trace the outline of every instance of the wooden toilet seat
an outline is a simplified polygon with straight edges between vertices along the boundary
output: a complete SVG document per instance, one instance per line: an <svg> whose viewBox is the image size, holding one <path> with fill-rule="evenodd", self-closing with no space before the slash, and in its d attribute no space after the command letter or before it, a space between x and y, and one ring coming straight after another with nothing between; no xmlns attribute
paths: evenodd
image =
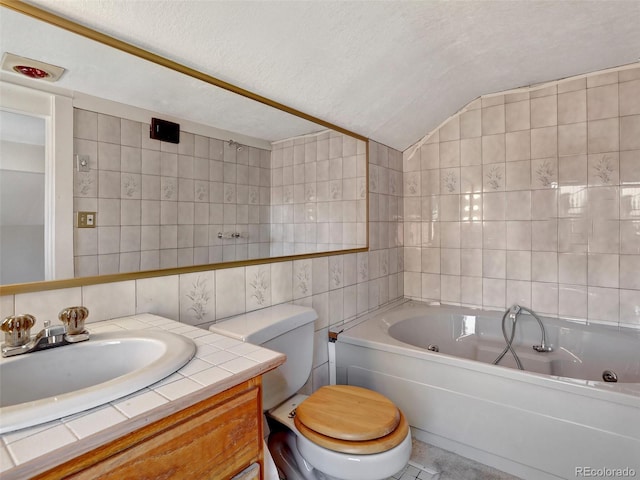
<svg viewBox="0 0 640 480"><path fill-rule="evenodd" d="M321 388L305 400L297 407L294 422L301 434L318 445L339 452L354 454L368 454L384 452L400 444L409 432L409 425L401 411L386 397L376 392L360 387L341 385L332 385Z"/></svg>

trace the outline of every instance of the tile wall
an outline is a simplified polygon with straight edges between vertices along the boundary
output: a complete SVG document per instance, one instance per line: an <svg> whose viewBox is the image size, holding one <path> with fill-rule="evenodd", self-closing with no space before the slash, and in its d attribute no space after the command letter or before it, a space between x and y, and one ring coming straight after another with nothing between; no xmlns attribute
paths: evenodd
<svg viewBox="0 0 640 480"><path fill-rule="evenodd" d="M74 211L97 212L97 228L74 229L75 255L75 273L79 277L265 257L269 252L270 151L252 147L229 145L226 141L182 132L179 145L149 139L149 125L85 110L74 109L74 153L89 156L90 172L74 172ZM218 239L218 233L241 232L241 238Z"/></svg>
<svg viewBox="0 0 640 480"><path fill-rule="evenodd" d="M333 131L319 133L273 143L271 171L271 254L276 256L360 247L366 244L366 142Z"/></svg>
<svg viewBox="0 0 640 480"><path fill-rule="evenodd" d="M406 297L496 309L518 302L543 314L640 328L640 113L640 67L612 70L505 93L478 98L416 145L404 152L404 287Z"/></svg>
<svg viewBox="0 0 640 480"><path fill-rule="evenodd" d="M327 340L328 329L403 296L402 253L402 202L401 198L402 170L402 153L370 141L371 167L378 179L370 193L370 228L371 248L368 252L339 255L169 276L6 296L0 296L0 313L2 317L20 312L34 314L38 320L34 330L41 330L44 319L57 323L57 314L62 308L74 305L85 305L90 311L89 321L98 321L140 313L153 313L188 324L207 328L210 324L234 315L278 304L291 302L313 307L319 314L315 327L314 371L306 387L307 392L328 383L328 363Z"/></svg>

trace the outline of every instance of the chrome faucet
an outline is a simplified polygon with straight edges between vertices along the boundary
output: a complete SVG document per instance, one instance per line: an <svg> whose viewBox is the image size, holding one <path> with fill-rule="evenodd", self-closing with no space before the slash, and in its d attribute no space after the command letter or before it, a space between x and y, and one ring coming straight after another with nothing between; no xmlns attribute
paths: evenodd
<svg viewBox="0 0 640 480"><path fill-rule="evenodd" d="M531 310L523 307L519 307L519 309L528 313L536 319L540 327L541 331L541 344L532 346L533 350L540 353L546 353L554 351L551 346L546 344L546 332L543 324L539 317Z"/></svg>
<svg viewBox="0 0 640 480"><path fill-rule="evenodd" d="M64 324L51 326L50 321L45 321L43 329L31 338L30 331L35 323L35 317L28 314L18 315L6 317L2 322L0 328L5 334L5 341L2 345L1 350L3 358L62 346L88 340L89 332L83 327L89 312L85 307L71 307L61 311L58 317Z"/></svg>
<svg viewBox="0 0 640 480"><path fill-rule="evenodd" d="M536 319L541 329L541 344L532 346L533 350L540 353L545 353L552 352L553 348L546 343L546 332L541 320L533 311L525 307L514 304L505 313L502 318L502 332L507 345L498 357L494 360L493 364L498 364L507 352L511 352L517 365L520 370L524 370L521 362L517 354L512 346L515 334L515 329L519 314L522 312L526 312ZM508 317L511 321L511 335L509 336L506 329L505 321Z"/></svg>
<svg viewBox="0 0 640 480"><path fill-rule="evenodd" d="M533 350L541 353L546 352L552 352L553 348L546 344L546 332L541 320L533 311L525 307L522 307L516 304L513 304L508 311L508 317L512 322L515 325L518 316L521 312L525 312L529 314L534 317L537 321L540 327L541 331L541 344L532 346Z"/></svg>

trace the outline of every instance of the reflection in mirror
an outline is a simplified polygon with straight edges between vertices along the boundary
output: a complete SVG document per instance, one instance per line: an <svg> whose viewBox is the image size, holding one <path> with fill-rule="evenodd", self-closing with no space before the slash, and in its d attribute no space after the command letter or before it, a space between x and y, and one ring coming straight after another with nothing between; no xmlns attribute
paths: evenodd
<svg viewBox="0 0 640 480"><path fill-rule="evenodd" d="M0 272L0 284L22 283L45 280L45 255L44 242L45 220L44 210L45 168L45 123L43 118L0 110L0 257L2 261Z"/></svg>
<svg viewBox="0 0 640 480"><path fill-rule="evenodd" d="M3 7L0 22L2 53L7 52L66 68L61 78L56 84L28 79L8 69L0 72L1 85L48 92L54 97L71 97L74 109L68 121L74 128L51 133L68 137L74 153L55 174L73 176L73 191L56 193L55 199L68 194L73 207L73 276L80 277L170 268L367 247L366 143L362 137L302 118L222 89L203 81ZM180 140L178 144L150 138L150 118L161 118L180 124ZM31 280L1 278L4 284ZM14 198L6 203L9 210L15 209ZM52 128L65 122L53 117Z"/></svg>
<svg viewBox="0 0 640 480"><path fill-rule="evenodd" d="M76 108L74 114L74 148L79 160L87 160L88 171L75 171L74 203L76 212L96 212L95 228L76 228L74 255L76 275L83 276L169 268L352 248L365 245L366 200L365 153L363 142L336 132L325 131L276 142L263 148L181 131L179 145L150 139L148 124Z"/></svg>

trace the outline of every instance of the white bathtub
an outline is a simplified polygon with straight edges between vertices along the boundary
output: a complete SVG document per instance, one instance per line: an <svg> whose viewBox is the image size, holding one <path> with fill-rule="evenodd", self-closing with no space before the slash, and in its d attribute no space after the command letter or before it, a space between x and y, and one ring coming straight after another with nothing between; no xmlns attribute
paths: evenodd
<svg viewBox="0 0 640 480"><path fill-rule="evenodd" d="M614 328L584 325L541 317L547 333L547 341L555 350L550 353L537 353L531 347L540 343L540 329L534 318L526 314L520 314L514 345L526 371L517 370L511 354L507 353L499 366L491 364L506 345L500 328L502 313L440 306L432 307L418 302L408 301L347 328L339 335L336 350L337 382L371 388L388 396L403 410L417 438L526 479L580 478L602 474L640 477L640 332L630 331L621 332ZM613 370L618 377L618 383L605 383L602 379L603 370ZM438 345L439 353L426 350L428 345Z"/></svg>

